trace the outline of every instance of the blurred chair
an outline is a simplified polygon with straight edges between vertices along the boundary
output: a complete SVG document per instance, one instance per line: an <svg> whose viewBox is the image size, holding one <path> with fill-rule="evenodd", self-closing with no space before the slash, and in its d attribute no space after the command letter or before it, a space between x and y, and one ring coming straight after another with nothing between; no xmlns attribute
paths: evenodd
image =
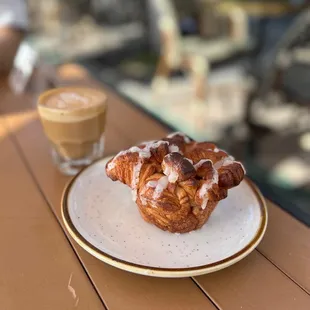
<svg viewBox="0 0 310 310"><path fill-rule="evenodd" d="M246 42L247 36L247 31L245 31L247 23L246 18L242 11L237 8L227 15L231 22L231 30L227 38L219 38L213 41L203 39L198 36L190 36L182 37L180 33L177 15L174 5L170 0L151 0L153 10L157 13L157 26L159 30L160 44L160 55L152 85L156 89L166 86L171 72L175 70L180 70L189 72L193 82L195 95L199 100L205 101L206 97L206 78L208 73L209 61L215 61L222 60L231 55L235 50L237 44ZM205 5L204 1L199 1L200 5Z"/></svg>
<svg viewBox="0 0 310 310"><path fill-rule="evenodd" d="M310 8L300 13L293 24L283 36L281 40L277 43L273 53L268 59L267 70L265 70L261 76L253 76L256 80L256 86L249 95L247 105L246 120L250 128L257 126L257 119L255 119L254 107L257 101L268 114L268 110L273 104L272 100L267 100L271 93L276 93L281 95L282 99L280 105L278 104L276 108L280 109L287 103L295 104L301 113L296 113L296 117L290 124L291 127L299 126L303 130L310 130L310 124L309 120L310 114ZM262 129L273 130L262 124L258 126Z"/></svg>
<svg viewBox="0 0 310 310"><path fill-rule="evenodd" d="M183 50L180 44L179 34L174 22L171 17L166 16L161 18L159 22L159 26L161 34L161 41L162 43L160 56L152 83L153 89L157 89L166 88L170 74L173 70L183 70L190 73L193 84L195 95L200 101L205 101L206 97L206 79L208 68L207 58L195 53L188 53Z"/></svg>

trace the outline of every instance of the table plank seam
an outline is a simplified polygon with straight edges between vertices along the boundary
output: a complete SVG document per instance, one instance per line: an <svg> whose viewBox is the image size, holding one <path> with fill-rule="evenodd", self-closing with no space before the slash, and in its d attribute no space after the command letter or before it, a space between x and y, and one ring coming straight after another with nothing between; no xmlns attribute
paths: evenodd
<svg viewBox="0 0 310 310"><path fill-rule="evenodd" d="M48 208L56 219L57 223L59 224L65 236L65 237L74 253L81 265L85 273L96 293L101 301L102 305L103 305L104 309L109 310L109 309L102 298L91 278L80 258L78 254L64 229L64 228L61 222L58 218L56 214L50 204L47 198L41 188L35 176L32 171L30 166L27 160L19 143L16 138L14 133L12 133L8 127L4 124L7 129L9 134L8 135L9 139L11 140L17 151L17 152L25 166L25 167L29 174L31 178L38 190L41 196L45 202Z"/></svg>
<svg viewBox="0 0 310 310"><path fill-rule="evenodd" d="M222 310L222 309L215 300L215 299L208 295L206 291L202 285L200 285L199 281L197 281L196 277L192 277L193 282L197 285L197 286L206 296L210 301L217 309Z"/></svg>
<svg viewBox="0 0 310 310"><path fill-rule="evenodd" d="M208 295L208 294L198 283L197 281L196 283L195 277L191 277L192 282L193 282L196 286L205 296L216 309L221 310L219 307L212 298L212 297Z"/></svg>
<svg viewBox="0 0 310 310"><path fill-rule="evenodd" d="M309 229L309 227L306 223L301 221L296 217L294 215L289 209L284 206L276 201L273 197L267 197L269 198L264 197L266 198L264 199L269 201L278 208L285 213L290 216L295 220L301 225L308 229Z"/></svg>
<svg viewBox="0 0 310 310"><path fill-rule="evenodd" d="M262 251L257 248L256 247L256 251L272 264L274 267L280 271L288 278L304 291L304 292L310 296L310 291L302 285L300 284L294 279L284 270L278 266L272 261L274 260L269 259L267 255L265 255Z"/></svg>

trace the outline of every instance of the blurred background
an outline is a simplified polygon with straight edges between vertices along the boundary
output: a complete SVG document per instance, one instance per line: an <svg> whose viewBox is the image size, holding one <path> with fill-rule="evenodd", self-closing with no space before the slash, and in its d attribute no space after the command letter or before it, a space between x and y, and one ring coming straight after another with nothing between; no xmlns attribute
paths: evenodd
<svg viewBox="0 0 310 310"><path fill-rule="evenodd" d="M252 1L225 0L27 0L29 28L24 40L37 50L43 62L53 66L73 62L83 65L97 79L112 88L132 104L147 112L173 130L183 131L196 140L213 140L245 164L248 174L260 187L265 195L305 223L310 225L310 22L309 0ZM204 94L195 101L195 88L192 82L203 71ZM189 69L182 64L184 60L200 59L195 69ZM172 52L174 62L167 61Z"/></svg>

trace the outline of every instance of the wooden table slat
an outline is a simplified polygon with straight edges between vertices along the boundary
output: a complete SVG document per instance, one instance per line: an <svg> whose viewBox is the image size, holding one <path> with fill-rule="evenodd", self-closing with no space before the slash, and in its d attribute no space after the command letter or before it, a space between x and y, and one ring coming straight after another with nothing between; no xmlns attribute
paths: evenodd
<svg viewBox="0 0 310 310"><path fill-rule="evenodd" d="M0 179L1 197L0 220L0 243L2 247L0 258L0 271L1 275L0 290L1 309L44 309L48 310L63 309L87 309L92 310L105 308L95 291L55 218L43 199L20 158L10 138L2 125L2 120L0 120Z"/></svg>
<svg viewBox="0 0 310 310"><path fill-rule="evenodd" d="M273 309L290 310L295 309L302 310L306 310L310 309L310 296L292 281L271 263L255 250L254 252L238 263L231 267L212 274L196 277L195 279L200 286L211 296L215 304L221 309L226 309L233 310L237 309L256 310L268 310Z"/></svg>
<svg viewBox="0 0 310 310"><path fill-rule="evenodd" d="M278 207L271 203L268 203L269 222L265 236L258 248L260 252L287 274L310 294L310 228L307 227L299 222L290 215Z"/></svg>

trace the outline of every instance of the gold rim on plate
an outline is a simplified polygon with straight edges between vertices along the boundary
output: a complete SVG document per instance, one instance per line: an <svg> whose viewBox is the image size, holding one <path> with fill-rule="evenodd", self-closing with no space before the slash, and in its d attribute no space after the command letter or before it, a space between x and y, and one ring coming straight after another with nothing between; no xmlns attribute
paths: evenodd
<svg viewBox="0 0 310 310"><path fill-rule="evenodd" d="M173 278L195 276L214 272L223 269L236 263L251 253L255 249L262 239L267 228L268 216L266 204L265 200L260 191L249 178L245 178L245 180L252 190L255 195L260 207L261 214L260 221L260 225L253 239L242 249L233 255L222 260L212 263L195 267L183 268L163 268L147 266L133 263L120 259L108 254L94 246L81 235L74 225L70 217L68 207L68 197L71 189L78 177L93 165L105 160L105 158L97 161L80 171L66 186L62 195L61 208L62 217L66 228L74 240L85 250L100 260L115 267L128 271L139 274L160 277L168 277Z"/></svg>

